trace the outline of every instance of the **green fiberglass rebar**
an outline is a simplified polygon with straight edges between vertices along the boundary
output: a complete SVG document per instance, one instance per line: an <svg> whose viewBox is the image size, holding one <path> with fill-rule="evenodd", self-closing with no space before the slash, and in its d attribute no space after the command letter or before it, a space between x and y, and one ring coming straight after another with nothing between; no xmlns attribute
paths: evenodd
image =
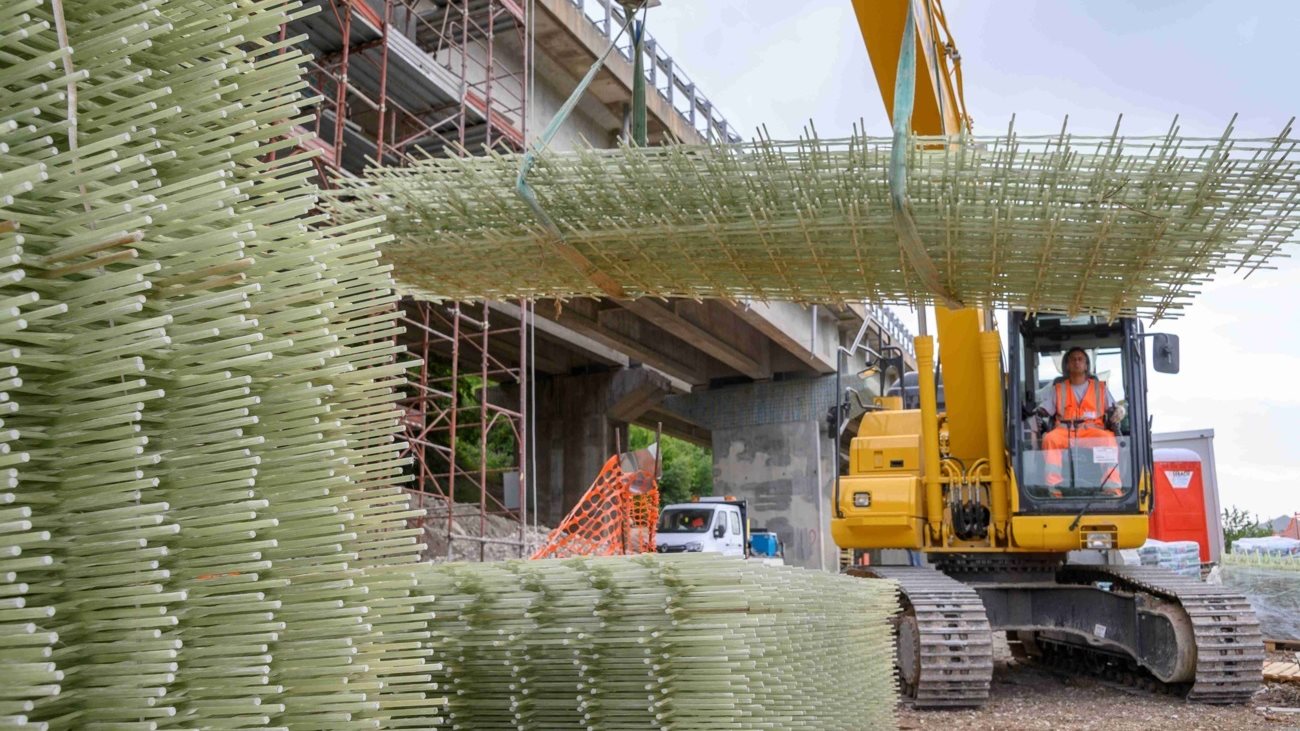
<svg viewBox="0 0 1300 731"><path fill-rule="evenodd" d="M0 569L0 663L5 673L0 723L58 729L249 728L360 729L430 726L441 712L428 636L429 600L404 568L419 557L403 493L394 393L405 368L391 339L397 331L394 290L372 221L332 227L319 216L310 160L297 149L304 56L278 32L301 9L286 0L15 0L0 7Z"/></svg>
<svg viewBox="0 0 1300 731"><path fill-rule="evenodd" d="M424 160L410 166L373 168L333 193L331 206L346 220L384 214L395 240L383 247L400 283L414 294L447 299L596 296L680 296L823 302L929 303L937 297L903 259L890 201L889 168L893 139L860 134L842 139L761 140L737 145L637 147L541 153L528 178L553 230L513 190L522 156L505 154ZM1165 136L1149 137L1058 134L916 139L909 153L908 199L924 248L935 264L942 289L964 304L992 304L1036 310L1114 315L1175 313L1221 268L1261 268L1295 242L1300 220L1300 156L1289 125L1272 139L1235 138L1231 127L1217 138L1186 138L1174 125Z"/></svg>
<svg viewBox="0 0 1300 731"><path fill-rule="evenodd" d="M395 394L407 366L397 347L396 291L374 219L333 224L319 214L309 166L295 139L304 57L277 32L300 9L286 0L17 0L0 7L0 513L0 726L64 729L268 728L283 729L477 728L698 729L877 728L893 724L892 585L724 560L604 559L434 567L418 564L417 531L409 527Z"/></svg>
<svg viewBox="0 0 1300 731"><path fill-rule="evenodd" d="M891 618L896 609L895 584L711 556L645 556L418 566L413 573L422 590L433 597L430 639L448 701L441 729L705 730L710 729L869 729L894 727L895 688Z"/></svg>

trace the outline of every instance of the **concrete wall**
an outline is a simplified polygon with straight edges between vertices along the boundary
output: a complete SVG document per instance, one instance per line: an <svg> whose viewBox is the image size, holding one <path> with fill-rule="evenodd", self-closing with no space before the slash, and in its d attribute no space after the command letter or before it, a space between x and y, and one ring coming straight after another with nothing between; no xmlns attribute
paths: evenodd
<svg viewBox="0 0 1300 731"><path fill-rule="evenodd" d="M517 40L507 33L494 38L492 58L495 70L492 88L495 109L516 124L521 123L517 110L523 106L523 53ZM435 60L460 75L463 63L466 83L475 89L480 96L485 96L486 92L484 85L487 75L488 48L485 40L473 40L463 47L448 48L432 56Z"/></svg>
<svg viewBox="0 0 1300 731"><path fill-rule="evenodd" d="M535 63L533 97L527 102L527 130L530 142L540 135L577 85L578 79L573 78L561 67L540 54ZM582 143L598 148L614 146L619 121L597 100L588 93L579 103L557 134L550 147L558 151L572 150ZM521 106L520 98L523 93L523 50L518 39L506 33L495 36L492 57L497 77L493 83L493 95L499 95L501 106L512 109ZM479 93L483 93L481 84L486 77L487 47L485 41L477 40L465 46L467 83L478 85ZM459 74L461 67L461 49L447 49L433 57ZM502 111L516 123L520 122L515 113Z"/></svg>
<svg viewBox="0 0 1300 731"><path fill-rule="evenodd" d="M828 490L833 473L831 444L820 421L804 420L713 431L714 477L714 494L743 496L748 502L751 526L775 532L784 543L787 563L808 568L827 569L836 567L835 549L829 538Z"/></svg>
<svg viewBox="0 0 1300 731"><path fill-rule="evenodd" d="M799 363L811 365L821 373L833 373L837 360L836 352L839 347L849 343L842 343L838 319L829 308L814 306L807 306L786 302L771 302L747 301L743 303L745 319L766 335L797 354ZM857 370L861 368L862 354L857 354L845 370ZM846 337L851 338L855 333L849 332Z"/></svg>
<svg viewBox="0 0 1300 731"><path fill-rule="evenodd" d="M835 376L733 386L666 398L663 408L712 431L715 494L745 497L750 503L752 527L774 530L785 543L787 563L808 568L836 570L838 550L829 536L830 497L834 474L834 453L825 418L835 401ZM861 379L844 379L841 386L863 388Z"/></svg>
<svg viewBox="0 0 1300 731"><path fill-rule="evenodd" d="M550 149L564 151L587 145L598 148L613 147L617 140L617 130L611 132L607 125L614 123L612 116L600 103L587 96L578 105L559 131L551 144ZM540 70L536 76L533 96L529 101L527 112L529 117L528 126L530 142L542 133L576 86L577 80L569 78L557 69L550 69L550 74L544 75Z"/></svg>
<svg viewBox="0 0 1300 731"><path fill-rule="evenodd" d="M614 372L539 379L536 394L537 411L535 440L537 459L536 470L539 519L547 525L555 526L580 498L614 450L616 424L607 417L605 412Z"/></svg>

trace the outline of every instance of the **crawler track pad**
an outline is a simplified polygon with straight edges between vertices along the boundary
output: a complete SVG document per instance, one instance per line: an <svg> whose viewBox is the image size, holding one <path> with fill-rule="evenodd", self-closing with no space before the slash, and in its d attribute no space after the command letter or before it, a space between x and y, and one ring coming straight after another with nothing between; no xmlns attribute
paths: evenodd
<svg viewBox="0 0 1300 731"><path fill-rule="evenodd" d="M859 577L892 579L900 585L902 611L897 621L898 670L903 693L918 708L979 707L988 700L993 667L991 630L982 601L973 589L931 568L913 567L856 567L848 572Z"/></svg>

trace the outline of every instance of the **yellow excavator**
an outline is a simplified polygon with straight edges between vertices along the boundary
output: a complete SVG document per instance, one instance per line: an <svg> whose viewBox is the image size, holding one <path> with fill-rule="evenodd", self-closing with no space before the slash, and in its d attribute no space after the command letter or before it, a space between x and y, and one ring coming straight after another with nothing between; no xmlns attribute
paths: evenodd
<svg viewBox="0 0 1300 731"><path fill-rule="evenodd" d="M862 577L894 579L900 584L902 610L897 621L897 669L902 689L917 707L977 707L988 698L993 666L993 632L1004 632L1014 652L1076 671L1090 672L1210 703L1244 703L1260 685L1264 648L1257 620L1244 597L1159 568L1066 561L1071 551L1108 552L1142 546L1153 502L1151 430L1147 406L1147 369L1177 372L1177 339L1147 335L1138 319L1009 312L1005 322L1006 353L991 309L934 307L934 326L941 354L923 308L915 341L916 375L901 379L901 358L879 353L879 365L900 375L894 395L883 395L856 419L845 471L835 481L831 525L833 538L842 550L905 549L926 559L924 566L854 566L846 570ZM970 131L961 89L960 61L939 0L852 0L888 113L914 135L955 135ZM896 99L902 62L916 75L908 100ZM838 435L847 405L833 413ZM899 115L895 101L911 105L911 115Z"/></svg>

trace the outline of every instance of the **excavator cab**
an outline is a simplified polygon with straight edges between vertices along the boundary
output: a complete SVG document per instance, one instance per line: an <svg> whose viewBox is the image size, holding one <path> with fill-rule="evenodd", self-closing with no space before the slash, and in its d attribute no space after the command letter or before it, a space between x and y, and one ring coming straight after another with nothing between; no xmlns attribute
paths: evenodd
<svg viewBox="0 0 1300 731"><path fill-rule="evenodd" d="M1008 318L1008 342L1007 444L1019 493L1019 514L1037 515L1087 512L1097 514L1135 514L1146 500L1152 466L1142 328L1139 320L1010 312ZM1063 358L1075 347L1085 352L1089 371L1083 384L1071 384ZM1074 410L1075 419L1066 418L1064 403L1087 404Z"/></svg>

